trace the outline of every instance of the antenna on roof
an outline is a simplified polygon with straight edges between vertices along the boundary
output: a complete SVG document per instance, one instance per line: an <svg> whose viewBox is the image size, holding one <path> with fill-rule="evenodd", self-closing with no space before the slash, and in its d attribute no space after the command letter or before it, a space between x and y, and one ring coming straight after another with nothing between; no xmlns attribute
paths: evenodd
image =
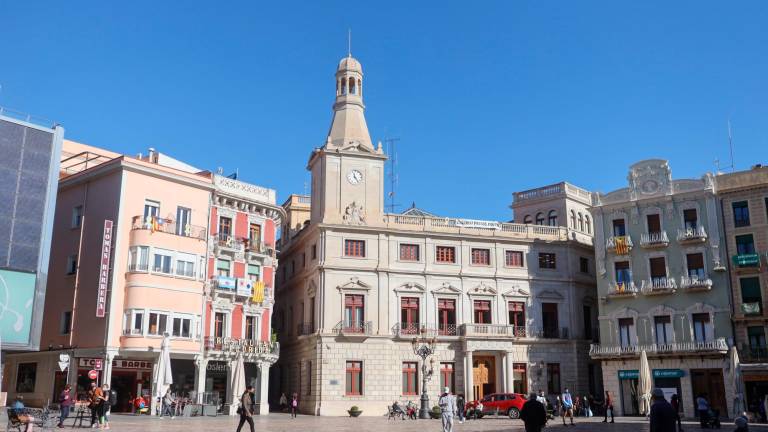
<svg viewBox="0 0 768 432"><path fill-rule="evenodd" d="M390 204L388 205L390 213L395 213L395 208L400 206L394 202L396 193L395 189L399 179L397 173L397 160L396 143L401 140L398 138L387 138L383 140L387 145L387 152L389 156L389 164L390 166L389 171L390 189L388 196L390 200Z"/></svg>
<svg viewBox="0 0 768 432"><path fill-rule="evenodd" d="M730 168L733 173L735 170L734 157L733 144L731 126L730 117L729 117L727 122L728 128L728 136L730 155Z"/></svg>
<svg viewBox="0 0 768 432"><path fill-rule="evenodd" d="M351 57L351 28L348 28L348 57Z"/></svg>

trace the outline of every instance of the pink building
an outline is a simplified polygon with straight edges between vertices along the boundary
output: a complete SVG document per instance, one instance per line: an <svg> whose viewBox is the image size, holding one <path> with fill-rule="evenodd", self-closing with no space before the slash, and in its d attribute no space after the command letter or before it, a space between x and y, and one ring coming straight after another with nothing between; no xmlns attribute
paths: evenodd
<svg viewBox="0 0 768 432"><path fill-rule="evenodd" d="M266 385L258 381L262 376L268 379L268 368L276 360L277 346L271 343L270 313L272 297L239 296L245 288L228 297L222 296L211 281L208 263L224 249L215 246L220 227L208 228L220 208L227 209L238 194L225 187L234 181L242 191L265 190L274 207L274 191L213 175L151 150L147 156L131 157L65 140L63 149L41 342L41 352L8 356L6 366L10 396L14 397L16 371L22 363L28 380L31 363L36 371L34 391L24 393L25 400L33 405L53 401L65 383L77 384L78 393L84 393L90 382L89 372L95 371L98 383L109 383L119 396L113 412L131 411L130 398L143 394L148 400L160 390L154 387L159 351L164 334L170 338L173 391L178 397L219 406L231 400L231 371L237 347L246 346L244 355L261 369L250 377L266 394ZM255 258L244 249L231 253L232 277L244 278L252 265L258 265L257 281L267 280L270 288L275 260L267 253ZM259 208L247 195L239 200L240 212L263 226L264 242L274 244L274 220L282 215L263 202ZM212 333L220 296L230 299L229 321L233 327L218 344L208 348L203 342ZM248 333L249 338L236 326L249 316L259 316L258 334ZM219 377L210 370L208 359L228 362L212 368L224 372L226 385L217 387ZM59 366L62 354L71 360L65 372Z"/></svg>

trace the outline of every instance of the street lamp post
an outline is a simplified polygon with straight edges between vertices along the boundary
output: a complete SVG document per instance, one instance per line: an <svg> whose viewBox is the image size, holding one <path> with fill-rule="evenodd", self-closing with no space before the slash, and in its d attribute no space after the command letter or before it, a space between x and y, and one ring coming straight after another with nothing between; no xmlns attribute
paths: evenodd
<svg viewBox="0 0 768 432"><path fill-rule="evenodd" d="M427 391L427 383L430 381L434 371L434 358L430 358L430 367L427 371L427 358L433 355L436 350L436 339L427 337L423 329L422 334L418 337L412 338L412 347L415 355L422 359L421 371L422 373L422 388L420 402L419 419L429 419L429 397Z"/></svg>

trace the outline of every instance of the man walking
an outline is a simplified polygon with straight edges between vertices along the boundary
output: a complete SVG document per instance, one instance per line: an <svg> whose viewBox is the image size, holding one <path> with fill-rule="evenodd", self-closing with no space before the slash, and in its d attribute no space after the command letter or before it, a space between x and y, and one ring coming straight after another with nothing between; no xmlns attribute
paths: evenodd
<svg viewBox="0 0 768 432"><path fill-rule="evenodd" d="M174 399L171 392L171 388L169 387L166 392L162 399L162 405L161 418L166 416L170 416L172 420L176 417L174 413L173 408Z"/></svg>
<svg viewBox="0 0 768 432"><path fill-rule="evenodd" d="M103 402L103 393L101 388L97 386L96 382L91 381L91 389L88 394L89 400L89 406L91 413L91 428L95 428L99 427L99 418L101 406Z"/></svg>
<svg viewBox="0 0 768 432"><path fill-rule="evenodd" d="M459 394L456 399L457 409L457 415L459 419L459 423L463 423L464 421L465 400L463 394Z"/></svg>
<svg viewBox="0 0 768 432"><path fill-rule="evenodd" d="M547 416L544 404L539 401L535 392L532 392L529 397L529 400L525 402L520 413L520 419L525 423L525 432L541 432L547 421Z"/></svg>
<svg viewBox="0 0 768 432"><path fill-rule="evenodd" d="M650 432L676 432L676 422L677 414L669 402L667 402L661 389L655 388L652 393L653 404L650 410Z"/></svg>
<svg viewBox="0 0 768 432"><path fill-rule="evenodd" d="M613 402L611 397L609 391L605 391L605 401L604 405L605 409L605 416L603 422L607 422L609 414L610 414L611 419L611 423L614 423L614 411Z"/></svg>
<svg viewBox="0 0 768 432"><path fill-rule="evenodd" d="M59 396L59 403L61 408L61 412L59 422L57 426L59 429L64 427L64 422L68 417L72 405L71 390L71 385L67 384L62 391Z"/></svg>
<svg viewBox="0 0 768 432"><path fill-rule="evenodd" d="M253 411L252 413L253 403L253 397L254 387L250 384L242 395L240 399L240 405L238 412L240 415L240 420L237 428L237 432L240 432L245 422L248 422L250 428L250 432L254 432Z"/></svg>
<svg viewBox="0 0 768 432"><path fill-rule="evenodd" d="M574 414L573 412L574 404L573 400L568 388L567 387L561 397L562 405L562 416L563 424L566 425L566 417L570 417L570 425L575 426L573 418Z"/></svg>
<svg viewBox="0 0 768 432"><path fill-rule="evenodd" d="M456 410L456 403L455 398L452 394L451 396L449 387L445 387L443 393L440 397L438 402L441 412L443 432L453 432L453 417Z"/></svg>

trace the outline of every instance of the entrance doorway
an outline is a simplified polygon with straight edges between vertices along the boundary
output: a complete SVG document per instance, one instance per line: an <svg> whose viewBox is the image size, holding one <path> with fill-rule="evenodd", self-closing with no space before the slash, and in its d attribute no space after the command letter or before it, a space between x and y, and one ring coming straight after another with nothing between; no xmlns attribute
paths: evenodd
<svg viewBox="0 0 768 432"><path fill-rule="evenodd" d="M694 402L695 406L695 398L704 393L711 407L718 410L721 416L728 416L727 405L726 405L723 373L722 369L692 369L690 370ZM698 414L694 405L692 410Z"/></svg>
<svg viewBox="0 0 768 432"><path fill-rule="evenodd" d="M476 356L473 360L473 377L474 395L477 400L482 399L484 395L494 393L496 392L496 376L495 357L491 356Z"/></svg>

